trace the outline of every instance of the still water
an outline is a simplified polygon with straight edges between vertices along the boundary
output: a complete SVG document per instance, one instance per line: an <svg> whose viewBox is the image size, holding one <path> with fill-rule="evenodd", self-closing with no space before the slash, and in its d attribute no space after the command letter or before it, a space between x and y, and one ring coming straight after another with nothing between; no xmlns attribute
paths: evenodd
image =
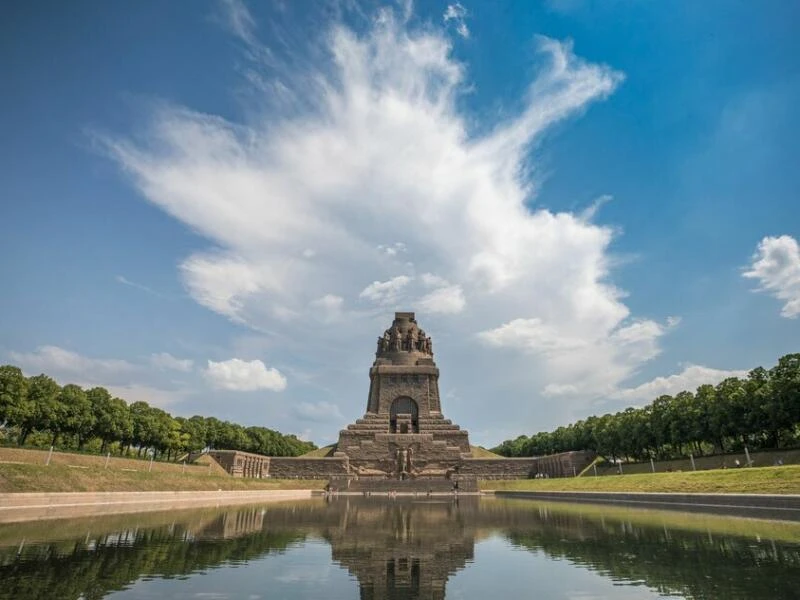
<svg viewBox="0 0 800 600"><path fill-rule="evenodd" d="M800 524L682 513L506 499L401 499L342 497L291 503L0 525L0 598L17 600L70 599L301 599L437 599L532 598L573 600L675 598L744 600L800 598Z"/></svg>

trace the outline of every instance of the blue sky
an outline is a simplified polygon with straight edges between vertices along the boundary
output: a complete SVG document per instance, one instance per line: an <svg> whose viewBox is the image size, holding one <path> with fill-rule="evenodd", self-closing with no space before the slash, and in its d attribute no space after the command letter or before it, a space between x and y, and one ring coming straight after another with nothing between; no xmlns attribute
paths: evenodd
<svg viewBox="0 0 800 600"><path fill-rule="evenodd" d="M85 385L104 385L129 401L146 400L179 415L201 414L298 433L324 444L364 411L375 337L389 325L394 310L416 310L421 325L433 336L446 415L472 432L474 442L486 445L722 379L800 349L800 177L797 167L800 150L800 45L793 29L800 11L794 2L485 2L223 2L28 2L9 7L0 27L0 66L5 76L0 102L0 244L4 292L0 297L0 360Z"/></svg>

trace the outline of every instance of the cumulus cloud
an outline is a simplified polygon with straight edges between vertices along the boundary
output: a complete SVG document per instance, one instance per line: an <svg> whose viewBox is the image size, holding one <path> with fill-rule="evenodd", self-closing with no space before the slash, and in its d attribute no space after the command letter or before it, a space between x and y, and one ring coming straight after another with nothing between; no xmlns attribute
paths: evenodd
<svg viewBox="0 0 800 600"><path fill-rule="evenodd" d="M721 370L698 365L688 365L679 373L664 377L657 377L652 380L635 387L619 389L612 393L610 397L631 402L648 402L662 395L674 395L682 391L693 391L701 385L708 384L715 385L725 379L731 377L743 378L747 376L747 371L739 370Z"/></svg>
<svg viewBox="0 0 800 600"><path fill-rule="evenodd" d="M615 229L591 222L602 199L584 213L555 212L535 206L535 192L541 185L531 150L553 126L585 112L589 105L610 95L624 79L622 73L577 57L571 43L538 37L538 65L518 114L472 131L473 116L463 112L457 99L470 87L466 66L452 57L452 43L444 29L412 26L385 9L360 33L334 22L325 38L327 56L309 52L302 76L284 77L285 70L265 71L291 97L303 100L284 112L265 98L263 115L249 122L233 122L184 107L162 106L156 110L144 137L105 136L101 141L145 198L207 239L210 247L185 258L180 271L190 295L200 304L240 324L281 336L284 352L294 352L305 364L329 362L333 343L342 362L372 352L372 336L387 326L391 307L418 308L420 321L430 332L446 335L457 371L450 380L465 380L464 407L479 407L493 380L468 367L469 359L491 366L496 381L517 382L513 393L528 396L532 390L612 391L655 355L670 324L635 317L624 303L625 293L610 282L612 261L609 252ZM322 307L341 310L335 327L302 318ZM254 29L245 19L238 35L254 45ZM446 323L424 318L427 313L450 314ZM344 309L350 301L359 301L358 311ZM509 362L507 351L523 358Z"/></svg>
<svg viewBox="0 0 800 600"><path fill-rule="evenodd" d="M453 314L461 312L464 309L466 302L462 288L458 285L445 285L427 294L418 300L415 305L423 312L434 314Z"/></svg>
<svg viewBox="0 0 800 600"><path fill-rule="evenodd" d="M544 385L542 392L544 396L567 396L591 398L603 395L613 395L622 382L634 375L639 367L659 354L659 340L669 328L677 324L677 320L670 317L664 325L651 320L611 320L594 330L575 327L575 323L565 322L546 322L538 318L526 319L515 319L496 328L481 332L477 335L485 343L492 346L520 349L540 358L549 374L550 382Z"/></svg>
<svg viewBox="0 0 800 600"><path fill-rule="evenodd" d="M782 317L795 318L800 314L800 246L794 238L788 235L783 235L778 237L766 237L761 240L753 256L748 270L743 273L744 277L754 279L759 282L759 290L770 293L779 300L784 302L781 312Z"/></svg>
<svg viewBox="0 0 800 600"><path fill-rule="evenodd" d="M205 375L206 379L216 388L234 391L251 391L262 390L281 391L285 389L287 385L286 379L276 368L267 368L265 364L259 360L246 361L238 358L234 358L224 361L217 362L209 360Z"/></svg>
<svg viewBox="0 0 800 600"><path fill-rule="evenodd" d="M151 354L150 360L151 364L159 369L170 370L174 370L182 372L187 372L191 371L194 363L191 359L179 359L166 352Z"/></svg>
<svg viewBox="0 0 800 600"><path fill-rule="evenodd" d="M360 292L359 297L381 304L388 305L394 304L397 300L403 288L411 282L411 278L405 275L400 275L385 281L375 281L366 287Z"/></svg>

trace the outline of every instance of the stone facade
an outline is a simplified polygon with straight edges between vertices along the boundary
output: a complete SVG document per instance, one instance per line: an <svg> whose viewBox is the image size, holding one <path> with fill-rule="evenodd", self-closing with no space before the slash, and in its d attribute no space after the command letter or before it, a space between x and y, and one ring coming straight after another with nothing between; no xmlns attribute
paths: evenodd
<svg viewBox="0 0 800 600"><path fill-rule="evenodd" d="M352 476L382 479L444 478L454 474L463 460L471 456L468 433L442 416L439 389L439 371L433 359L432 341L418 325L413 312L397 312L390 328L378 339L375 359L370 371L370 387L365 415L340 433L334 457L347 458Z"/></svg>
<svg viewBox="0 0 800 600"><path fill-rule="evenodd" d="M348 474L346 458L329 457L325 458L283 457L271 457L234 450L211 450L207 454L218 462L228 473L235 477L295 479L328 479L334 476Z"/></svg>

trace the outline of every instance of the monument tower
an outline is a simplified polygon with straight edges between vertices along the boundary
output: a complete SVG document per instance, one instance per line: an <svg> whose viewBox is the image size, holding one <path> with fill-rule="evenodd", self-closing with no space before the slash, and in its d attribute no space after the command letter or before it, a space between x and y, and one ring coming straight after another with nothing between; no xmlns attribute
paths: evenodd
<svg viewBox="0 0 800 600"><path fill-rule="evenodd" d="M432 339L417 325L414 312L397 312L392 324L377 341L375 360L370 370L370 386L365 416L341 431L334 456L348 459L350 471L362 477L398 479L429 479L447 477L457 471L462 459L471 457L468 433L442 415L439 388L439 371L433 359Z"/></svg>

